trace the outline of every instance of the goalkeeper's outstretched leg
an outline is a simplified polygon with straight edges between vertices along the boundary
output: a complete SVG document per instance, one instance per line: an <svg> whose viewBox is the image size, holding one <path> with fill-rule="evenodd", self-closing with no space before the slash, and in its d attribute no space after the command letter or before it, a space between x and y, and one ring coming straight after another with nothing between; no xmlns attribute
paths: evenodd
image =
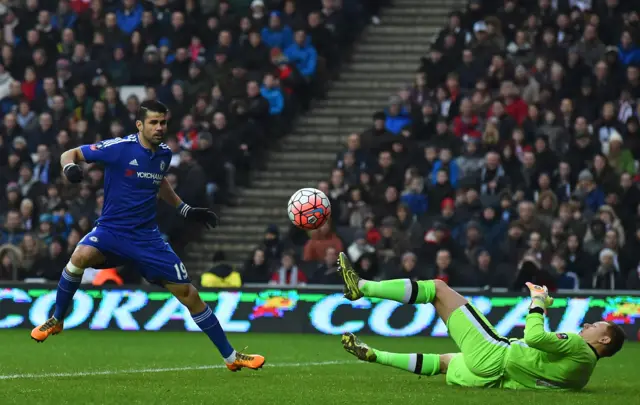
<svg viewBox="0 0 640 405"><path fill-rule="evenodd" d="M455 310L468 304L467 300L441 280L414 281L407 279L384 280L379 282L361 279L354 270L346 254L340 252L338 262L338 271L342 275L345 285L345 297L350 300L356 300L362 297L381 298L408 304L433 304L439 316L446 324Z"/></svg>
<svg viewBox="0 0 640 405"><path fill-rule="evenodd" d="M389 366L420 375L432 376L440 374L446 374L449 363L456 354L435 354L413 353L394 353L378 350L367 345L351 333L342 334L342 344L345 350L356 357L360 360Z"/></svg>

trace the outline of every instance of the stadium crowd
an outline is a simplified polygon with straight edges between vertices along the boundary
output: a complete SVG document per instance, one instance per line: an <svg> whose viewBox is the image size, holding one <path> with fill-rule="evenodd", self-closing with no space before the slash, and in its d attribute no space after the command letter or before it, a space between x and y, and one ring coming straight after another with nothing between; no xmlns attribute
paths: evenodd
<svg viewBox="0 0 640 405"><path fill-rule="evenodd" d="M268 281L282 285L312 282L341 283L334 266L338 251L345 250L362 276L371 279L399 278L444 280L453 286L521 288L525 280L564 289L640 289L640 123L640 15L632 1L609 0L565 1L469 0L465 12L452 12L417 71L414 83L391 97L385 110L373 114L371 128L350 135L328 180L317 186L331 198L333 227L328 225L310 236L292 228L289 238L279 242L276 229L268 229L264 244L247 263L245 280ZM275 274L265 270L269 261L275 262ZM303 252L296 265L293 252Z"/></svg>
<svg viewBox="0 0 640 405"><path fill-rule="evenodd" d="M86 181L76 187L62 177L58 160L63 150L136 132L135 113L142 99L156 99L167 104L171 110L169 146L174 152L168 179L185 202L194 205L234 204L234 187L246 183L249 170L259 166L266 146L285 132L294 115L307 108L312 97L322 96L328 80L338 67L344 50L368 20L376 17L380 1L340 0L318 0L299 2L292 0L55 0L1 0L0 109L0 185L5 191L0 201L0 280L48 279L56 281L79 240L91 229L104 204L103 167L88 164ZM191 229L163 203L159 208L160 229L179 254L198 229ZM131 271L119 272L126 283L138 281Z"/></svg>

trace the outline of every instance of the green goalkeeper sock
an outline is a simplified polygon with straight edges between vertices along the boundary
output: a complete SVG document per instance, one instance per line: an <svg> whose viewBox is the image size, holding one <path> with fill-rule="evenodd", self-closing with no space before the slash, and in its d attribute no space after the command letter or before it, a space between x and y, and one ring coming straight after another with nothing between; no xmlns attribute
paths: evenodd
<svg viewBox="0 0 640 405"><path fill-rule="evenodd" d="M373 350L376 355L376 363L408 371L417 374L431 376L436 375L440 373L440 355L434 354L410 353L412 354L386 352L373 349Z"/></svg>
<svg viewBox="0 0 640 405"><path fill-rule="evenodd" d="M376 281L362 280L359 281L359 287L361 291L366 297L370 297L387 299L408 304L423 304L432 302L435 297L436 291L434 280L422 281L417 282L407 279L397 279L377 282Z"/></svg>

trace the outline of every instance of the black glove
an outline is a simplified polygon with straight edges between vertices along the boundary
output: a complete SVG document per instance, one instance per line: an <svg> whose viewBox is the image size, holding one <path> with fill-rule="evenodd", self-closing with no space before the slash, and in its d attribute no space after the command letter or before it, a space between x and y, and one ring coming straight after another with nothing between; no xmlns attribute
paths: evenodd
<svg viewBox="0 0 640 405"><path fill-rule="evenodd" d="M82 168L76 164L73 163L65 165L63 170L64 174L71 183L80 183L84 177Z"/></svg>
<svg viewBox="0 0 640 405"><path fill-rule="evenodd" d="M191 207L183 203L178 209L181 215L185 217L187 220L197 222L203 223L210 229L217 227L219 223L219 219L217 215L212 211L206 208Z"/></svg>

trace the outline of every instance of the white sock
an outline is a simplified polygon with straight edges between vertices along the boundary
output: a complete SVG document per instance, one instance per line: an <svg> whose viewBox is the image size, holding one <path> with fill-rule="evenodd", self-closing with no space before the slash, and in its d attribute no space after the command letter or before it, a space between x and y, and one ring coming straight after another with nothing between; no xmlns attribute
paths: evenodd
<svg viewBox="0 0 640 405"><path fill-rule="evenodd" d="M369 281L370 280L360 279L358 281L358 288L361 289L365 284L365 283Z"/></svg>
<svg viewBox="0 0 640 405"><path fill-rule="evenodd" d="M230 356L224 359L225 363L230 364L234 363L236 359L236 351L234 350Z"/></svg>

